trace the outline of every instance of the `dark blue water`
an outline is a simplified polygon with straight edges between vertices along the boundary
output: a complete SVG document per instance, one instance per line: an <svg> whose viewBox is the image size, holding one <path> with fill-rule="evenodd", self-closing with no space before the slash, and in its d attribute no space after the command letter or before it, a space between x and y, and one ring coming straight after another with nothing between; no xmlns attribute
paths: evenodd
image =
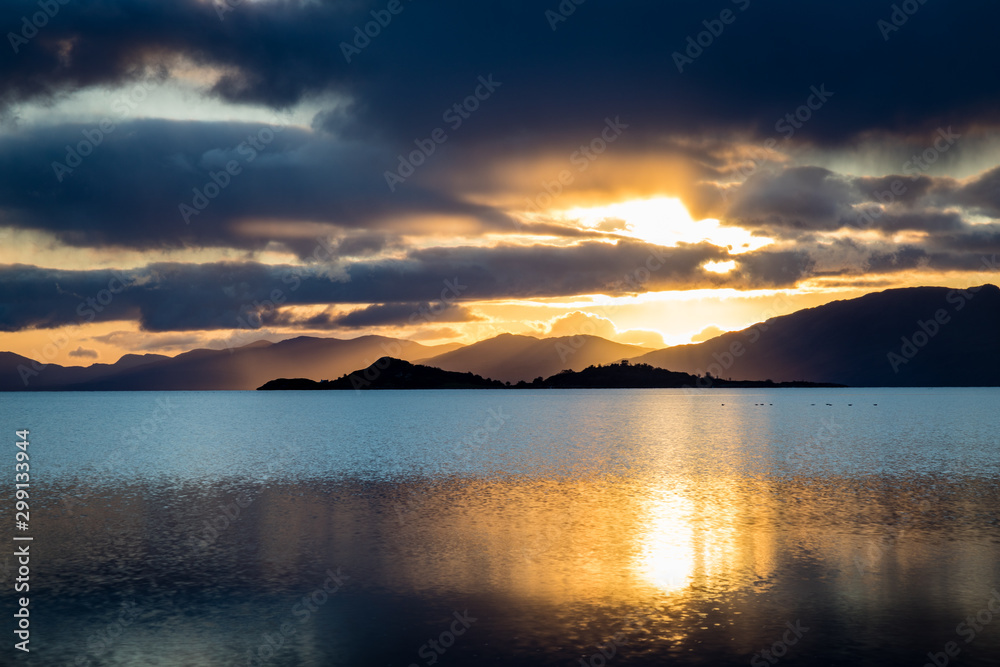
<svg viewBox="0 0 1000 667"><path fill-rule="evenodd" d="M17 428L31 430L31 654L0 646L0 664L75 665L581 665L922 665L933 659L957 665L997 665L1000 640L1000 389L708 390L108 393L1 394L0 422L12 471ZM1 602L13 631L15 564L12 556L0 556ZM13 476L8 476L0 520L14 537Z"/></svg>

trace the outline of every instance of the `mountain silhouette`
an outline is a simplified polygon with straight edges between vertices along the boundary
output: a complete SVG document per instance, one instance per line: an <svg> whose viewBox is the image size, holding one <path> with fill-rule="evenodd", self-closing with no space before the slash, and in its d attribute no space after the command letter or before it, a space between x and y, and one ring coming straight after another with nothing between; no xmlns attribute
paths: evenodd
<svg viewBox="0 0 1000 667"><path fill-rule="evenodd" d="M38 370L30 359L7 353L0 353L0 390L251 390L273 378L283 376L337 377L354 369L360 364L392 354L401 357L425 356L442 351L442 347L426 346L415 342L378 336L364 336L353 339L299 337L275 343L260 341L236 348L219 350L198 349L169 358L151 354L137 359L122 359L115 365L97 364L86 368L51 365ZM21 377L28 375L27 387Z"/></svg>
<svg viewBox="0 0 1000 667"><path fill-rule="evenodd" d="M708 372L717 377L769 378L777 382L806 378L812 381L837 383L852 386L1000 386L1000 290L992 284L965 291L942 287L924 287L893 289L852 299L838 301L771 319L740 331L727 333L698 344L671 347L634 357L631 361L701 375Z"/></svg>
<svg viewBox="0 0 1000 667"><path fill-rule="evenodd" d="M470 371L486 377L513 382L530 379L539 376L547 377L565 369L580 370L592 365L605 364L646 353L652 349L619 343L595 336L585 335L547 338L510 334L502 334L495 337L429 358L417 360L421 363L451 371Z"/></svg>
<svg viewBox="0 0 1000 667"><path fill-rule="evenodd" d="M551 338L506 334L466 346L426 346L415 342L379 336L364 336L352 339L298 337L275 343L260 341L242 347L222 350L196 349L171 358L155 354L126 355L113 364L65 367L53 364L46 365L11 352L0 352L0 391L49 390L221 390L254 389L275 378L339 378L386 356L451 372L515 383L555 377L563 370L578 372L624 360L699 377L704 386L708 373L715 378L781 382L807 381L855 386L1000 386L1000 289L990 284L964 290L936 287L894 289L795 312L699 343L654 350L587 335Z"/></svg>

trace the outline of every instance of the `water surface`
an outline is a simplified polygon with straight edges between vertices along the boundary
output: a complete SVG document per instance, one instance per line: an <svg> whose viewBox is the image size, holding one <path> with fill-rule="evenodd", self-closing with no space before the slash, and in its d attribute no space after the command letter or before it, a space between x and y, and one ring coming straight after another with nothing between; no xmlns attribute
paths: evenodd
<svg viewBox="0 0 1000 667"><path fill-rule="evenodd" d="M997 414L1000 390L991 389L783 390L531 390L517 391L74 393L0 395L0 424L8 433L11 462L15 428L30 428L33 478L32 654L3 651L3 661L40 665L581 665L759 665L922 665L954 641L959 665L994 665L1000 652L1000 614L994 623L989 600L1000 583L1000 432ZM3 568L3 608L14 609L11 570ZM1 520L12 524L8 488Z"/></svg>

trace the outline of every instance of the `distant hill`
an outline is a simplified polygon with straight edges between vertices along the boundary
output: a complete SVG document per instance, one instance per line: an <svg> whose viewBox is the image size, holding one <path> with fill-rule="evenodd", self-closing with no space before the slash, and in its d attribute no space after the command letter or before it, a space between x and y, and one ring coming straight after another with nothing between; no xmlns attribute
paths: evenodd
<svg viewBox="0 0 1000 667"><path fill-rule="evenodd" d="M781 382L807 381L853 386L1000 386L1000 289L990 284L964 291L941 287L895 289L831 303L779 317L701 343L657 350L615 342L594 336L547 338L506 334L463 347L422 345L411 341L377 336L348 339L300 337L274 343L259 341L242 347L222 350L198 349L172 357L152 354L123 356L117 363L67 367L43 364L9 352L0 352L0 391L47 390L225 390L257 388L274 378L303 378L315 380L338 378L386 356L444 370L514 383L554 377L564 370L578 372L624 360L695 376ZM573 380L588 383L595 375Z"/></svg>
<svg viewBox="0 0 1000 667"><path fill-rule="evenodd" d="M31 359L9 352L0 352L0 391L14 391L60 389L102 379L129 372L144 366L170 359L170 357L155 354L137 355L131 354L125 355L114 364L97 363L87 367L76 366L66 367L54 364L46 365Z"/></svg>
<svg viewBox="0 0 1000 667"><path fill-rule="evenodd" d="M503 383L469 373L460 373L447 371L422 365L415 365L406 361L389 357L383 357L365 369L358 370L331 381L318 382L306 379L280 379L269 381L257 389L262 390L369 390L392 389L493 389L506 388Z"/></svg>
<svg viewBox="0 0 1000 667"><path fill-rule="evenodd" d="M736 380L730 381L722 379L700 377L682 372L677 372L651 366L647 364L633 364L626 361L603 366L593 366L580 371L565 371L531 385L549 388L746 388L823 387L838 387L843 385L815 383L801 381L782 383L777 383L770 381Z"/></svg>
<svg viewBox="0 0 1000 667"><path fill-rule="evenodd" d="M703 378L653 367L646 364L631 364L625 361L604 366L592 366L580 371L563 371L546 379L536 378L531 384L524 381L510 385L469 373L457 373L386 357L368 367L343 376L333 381L317 381L301 378L272 380L257 389L262 390L439 389L608 388L750 388L842 386L806 382L776 383L769 381L732 381Z"/></svg>
<svg viewBox="0 0 1000 667"><path fill-rule="evenodd" d="M0 390L240 390L253 389L273 378L288 375L319 379L336 377L389 354L404 358L422 357L441 352L441 348L398 339L376 336L364 336L353 339L299 337L275 343L260 341L238 348L218 350L198 349L171 358L158 355L127 355L114 365L96 364L89 367L64 367L53 364L39 370L30 359L7 353L0 353ZM27 387L21 378L26 372L28 376Z"/></svg>
<svg viewBox="0 0 1000 667"><path fill-rule="evenodd" d="M514 382L553 375L562 370L581 370L592 365L605 364L643 354L652 350L643 347L618 343L597 336L583 335L572 337L540 338L522 335L504 334L442 354L418 360L418 362L447 370L463 372L468 371L499 380Z"/></svg>
<svg viewBox="0 0 1000 667"><path fill-rule="evenodd" d="M718 377L769 378L777 382L804 379L858 386L1000 386L1000 289L990 284L965 292L943 287L925 287L894 289L830 303L772 319L741 331L727 333L699 344L672 347L635 357L631 361L702 375L709 372Z"/></svg>

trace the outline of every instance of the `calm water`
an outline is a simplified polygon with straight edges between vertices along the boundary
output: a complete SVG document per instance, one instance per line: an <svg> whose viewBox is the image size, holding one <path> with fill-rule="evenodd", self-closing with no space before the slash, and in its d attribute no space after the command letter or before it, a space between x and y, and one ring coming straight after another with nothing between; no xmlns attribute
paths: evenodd
<svg viewBox="0 0 1000 667"><path fill-rule="evenodd" d="M1000 389L870 390L681 390L341 392L245 392L0 394L0 424L12 468L16 428L31 429L31 654L0 645L0 664L71 665L675 665L925 665L933 653L955 665L998 665L1000 644ZM14 613L14 557L0 556L3 614ZM13 535L12 476L7 474L0 520Z"/></svg>

